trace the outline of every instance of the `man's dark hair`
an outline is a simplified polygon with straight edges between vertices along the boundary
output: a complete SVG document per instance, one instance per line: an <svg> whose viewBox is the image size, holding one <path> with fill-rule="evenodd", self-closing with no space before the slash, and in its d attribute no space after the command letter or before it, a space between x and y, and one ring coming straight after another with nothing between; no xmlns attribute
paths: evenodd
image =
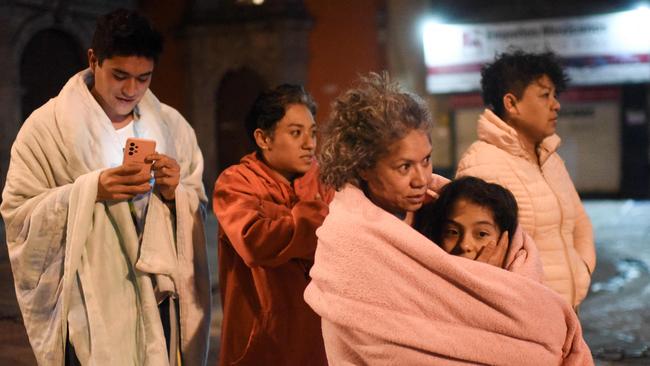
<svg viewBox="0 0 650 366"><path fill-rule="evenodd" d="M311 95L300 85L287 84L283 84L271 89L266 90L258 95L247 115L245 122L248 135L255 144L254 131L259 128L268 134L272 135L277 124L284 116L288 106L294 104L301 104L307 107L315 117L316 111L316 105Z"/></svg>
<svg viewBox="0 0 650 366"><path fill-rule="evenodd" d="M507 230L511 241L518 224L518 206L513 194L507 189L497 184L487 182L479 178L467 176L454 180L442 188L439 198L432 204L426 206L416 214L415 228L424 235L439 245L442 243L444 226L451 215L455 203L463 199L492 211L494 220L502 233Z"/></svg>
<svg viewBox="0 0 650 366"><path fill-rule="evenodd" d="M517 99L521 98L526 87L546 74L555 86L557 94L564 91L569 79L558 59L553 52L548 52L536 54L517 50L510 53L503 53L497 56L494 62L483 66L481 72L481 81L482 95L485 105L501 118L505 118L505 111L503 103L503 96L508 93L512 93Z"/></svg>
<svg viewBox="0 0 650 366"><path fill-rule="evenodd" d="M154 29L150 21L145 17L133 11L124 9L119 9L102 16L98 19L91 46L97 58L100 65L106 59L115 56L139 56L147 58L157 62L163 47L163 41L162 36L158 31Z"/></svg>

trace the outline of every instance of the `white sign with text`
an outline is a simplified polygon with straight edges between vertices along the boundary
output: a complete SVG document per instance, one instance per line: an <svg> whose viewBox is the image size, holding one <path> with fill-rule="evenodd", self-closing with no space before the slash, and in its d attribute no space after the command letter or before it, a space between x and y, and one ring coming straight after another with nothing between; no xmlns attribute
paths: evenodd
<svg viewBox="0 0 650 366"><path fill-rule="evenodd" d="M431 93L444 93L474 91L480 88L480 70L483 65L492 61L497 54L513 49L520 49L531 52L553 51L561 58L572 80L571 85L600 85L650 81L650 9L640 8L632 11L602 15L542 20L484 24L444 24L432 22L426 23L423 29L424 52L427 69L427 90Z"/></svg>

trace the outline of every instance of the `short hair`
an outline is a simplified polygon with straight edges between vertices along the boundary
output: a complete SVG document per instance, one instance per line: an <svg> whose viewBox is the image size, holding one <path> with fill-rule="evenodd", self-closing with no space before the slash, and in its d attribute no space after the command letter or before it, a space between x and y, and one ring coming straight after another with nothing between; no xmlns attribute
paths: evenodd
<svg viewBox="0 0 650 366"><path fill-rule="evenodd" d="M558 59L553 52L535 53L526 53L519 49L510 53L502 53L495 58L494 62L483 66L481 70L481 81L482 97L485 105L501 118L505 118L505 109L503 103L503 96L510 92L520 99L526 87L546 74L555 86L557 94L565 90L569 79Z"/></svg>
<svg viewBox="0 0 650 366"><path fill-rule="evenodd" d="M148 19L134 11L123 9L119 9L98 18L96 28L93 37L91 46L97 58L100 65L106 59L115 56L139 56L147 58L157 62L163 48L163 39L161 34L156 30Z"/></svg>
<svg viewBox="0 0 650 366"><path fill-rule="evenodd" d="M295 104L305 105L315 117L317 110L317 106L312 97L301 85L287 84L283 84L274 88L263 91L256 98L246 117L245 122L246 128L248 135L256 146L254 136L254 131L259 128L268 134L272 135L278 122L284 117L288 106Z"/></svg>
<svg viewBox="0 0 650 366"><path fill-rule="evenodd" d="M388 146L404 137L412 130L420 130L430 136L432 124L430 113L423 101L416 95L402 90L399 84L390 81L388 72L380 74L372 73L360 78L356 87L349 89L337 98L333 104L332 111L323 131L321 148L318 157L322 182L339 191L348 182L360 187L363 181L360 175L363 171L374 167L379 159L387 153Z"/></svg>
<svg viewBox="0 0 650 366"><path fill-rule="evenodd" d="M515 198L509 190L497 184L487 182L477 177L466 176L455 180L449 183L441 189L438 199L433 203L422 208L416 215L414 227L420 232L439 245L442 244L443 234L443 228L451 215L455 204L460 200L464 199L477 205L488 209L492 212L494 221L502 232L507 231L511 242L518 225L518 206Z"/></svg>

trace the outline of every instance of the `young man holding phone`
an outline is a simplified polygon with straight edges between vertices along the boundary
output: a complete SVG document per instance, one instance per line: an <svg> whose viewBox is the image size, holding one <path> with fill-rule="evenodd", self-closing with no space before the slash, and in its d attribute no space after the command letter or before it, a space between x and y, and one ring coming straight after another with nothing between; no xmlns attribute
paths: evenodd
<svg viewBox="0 0 650 366"><path fill-rule="evenodd" d="M18 299L29 338L39 364L82 364L201 365L206 363L209 330L210 290L202 219L206 197L201 180L203 162L193 129L176 110L158 101L148 88L158 56L162 50L162 39L146 18L128 10L117 10L100 18L88 54L89 68L72 77L57 96L35 111L25 122L14 143L0 212L6 224L7 241ZM141 161L135 164L127 158L129 150Z"/></svg>

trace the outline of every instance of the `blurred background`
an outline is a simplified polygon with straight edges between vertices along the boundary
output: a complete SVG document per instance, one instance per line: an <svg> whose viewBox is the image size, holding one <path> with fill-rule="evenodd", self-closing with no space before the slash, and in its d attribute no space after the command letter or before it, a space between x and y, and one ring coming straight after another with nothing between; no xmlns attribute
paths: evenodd
<svg viewBox="0 0 650 366"><path fill-rule="evenodd" d="M589 297L580 310L585 336L600 365L650 365L650 201L650 130L648 126L650 99L650 3L641 1L591 0L560 1L556 0L353 0L140 0L0 0L0 91L0 186L4 186L11 145L26 116L58 92L70 76L88 66L86 54L98 16L119 7L135 9L148 16L165 37L165 49L156 69L151 88L160 100L178 109L194 127L205 159L204 185L209 193L218 174L253 149L244 131L243 117L260 90L286 82L304 84L319 104L317 123L325 123L333 99L352 85L360 74L385 70L405 87L423 97L435 117L433 162L435 171L451 177L462 153L475 138L475 122L483 107L479 92L480 66L512 47L533 51L553 50L562 58L572 79L571 87L559 97L562 107L557 131L563 140L560 152L594 223L599 261ZM0 245L0 364L34 365L15 299L6 245ZM217 280L213 276L215 301L210 360L217 360L220 318ZM207 226L214 274L216 257L216 222L210 215Z"/></svg>

